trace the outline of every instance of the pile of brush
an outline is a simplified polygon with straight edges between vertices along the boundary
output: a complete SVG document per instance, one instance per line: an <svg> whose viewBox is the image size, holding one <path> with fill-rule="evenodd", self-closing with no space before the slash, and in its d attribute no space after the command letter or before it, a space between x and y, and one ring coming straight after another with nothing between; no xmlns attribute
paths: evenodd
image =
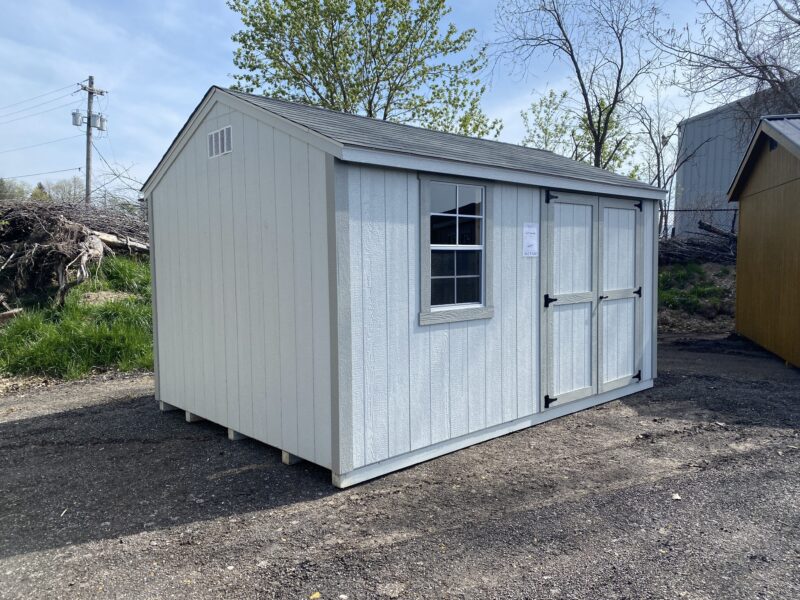
<svg viewBox="0 0 800 600"><path fill-rule="evenodd" d="M40 295L45 291L55 290L52 294L56 304L62 304L68 290L88 278L90 265L100 263L107 253L149 253L148 226L139 208L114 207L110 208L26 200L0 201L0 298L4 303L26 293Z"/></svg>
<svg viewBox="0 0 800 600"><path fill-rule="evenodd" d="M699 233L687 238L672 238L659 240L659 264L664 265L672 264L705 263L710 262L722 264L736 264L737 234L722 230L703 221L698 221L698 228L705 233Z"/></svg>

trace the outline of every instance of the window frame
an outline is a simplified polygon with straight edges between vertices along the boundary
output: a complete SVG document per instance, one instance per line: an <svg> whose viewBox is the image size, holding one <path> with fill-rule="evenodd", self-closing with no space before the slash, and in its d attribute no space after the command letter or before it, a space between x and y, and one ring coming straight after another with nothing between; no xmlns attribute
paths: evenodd
<svg viewBox="0 0 800 600"><path fill-rule="evenodd" d="M492 231L491 208L493 200L493 185L487 181L460 177L442 176L434 174L419 174L420 186L420 302L419 325L427 325L492 318L494 314L492 276ZM435 306L431 306L431 284L432 280L431 261L430 221L431 215L430 186L431 182L478 186L484 189L481 221L482 225L481 274L481 303L471 303ZM451 247L457 250L457 245Z"/></svg>

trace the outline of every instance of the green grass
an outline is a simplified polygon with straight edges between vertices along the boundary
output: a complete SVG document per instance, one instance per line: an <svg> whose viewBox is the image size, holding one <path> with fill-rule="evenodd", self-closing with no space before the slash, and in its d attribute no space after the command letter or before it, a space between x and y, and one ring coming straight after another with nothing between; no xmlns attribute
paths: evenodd
<svg viewBox="0 0 800 600"><path fill-rule="evenodd" d="M69 379L84 377L95 370L116 369L124 371L153 369L151 293L149 266L147 262L128 258L112 257L105 259L98 273L85 283L72 289L62 307L34 306L0 329L0 372L6 375L41 375ZM132 294L131 298L90 305L81 302L81 297L86 291L115 290Z"/></svg>
<svg viewBox="0 0 800 600"><path fill-rule="evenodd" d="M728 292L722 287L715 284L699 264L691 263L684 265L672 265L662 268L659 274L659 303L661 307L679 310L692 314L700 314L710 319L721 313L728 313L731 309L728 301Z"/></svg>

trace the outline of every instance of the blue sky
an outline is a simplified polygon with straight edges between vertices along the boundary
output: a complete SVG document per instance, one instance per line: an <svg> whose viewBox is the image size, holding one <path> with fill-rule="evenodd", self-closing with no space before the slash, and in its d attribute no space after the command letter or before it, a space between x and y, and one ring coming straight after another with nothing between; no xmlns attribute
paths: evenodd
<svg viewBox="0 0 800 600"><path fill-rule="evenodd" d="M129 167L131 176L143 182L205 91L211 84L230 85L233 70L231 34L240 29L240 21L222 0L29 0L4 3L0 36L0 108L83 80L92 73L97 87L110 91L95 104L108 119L108 131L97 136L96 144L99 152L111 165ZM84 140L79 129L71 125L70 112L75 108L85 109L85 94L68 95L69 89L0 110L0 178L79 167L84 163ZM502 118L506 124L500 139L516 143L524 136L519 111L534 98L534 92L551 87L564 88L566 72L545 60L526 80L510 76L503 66L495 70L483 105L489 116ZM492 41L496 0L452 0L451 20L460 28L475 27L483 41ZM28 177L22 181L54 180L80 173L76 171ZM101 173L109 171L95 154L95 168ZM70 137L61 141L23 150L17 148ZM49 111L29 118L18 118L43 110ZM679 3L691 6L688 0Z"/></svg>

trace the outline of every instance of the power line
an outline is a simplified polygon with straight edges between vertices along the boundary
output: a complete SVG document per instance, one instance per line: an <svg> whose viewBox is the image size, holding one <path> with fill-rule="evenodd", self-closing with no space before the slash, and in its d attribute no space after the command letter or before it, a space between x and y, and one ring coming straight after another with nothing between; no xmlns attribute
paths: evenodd
<svg viewBox="0 0 800 600"><path fill-rule="evenodd" d="M0 107L0 110L5 110L5 109L14 107L24 103L44 97L57 92L65 90L77 85L80 85L80 83L74 83L67 86L60 88L23 100L7 105Z"/></svg>
<svg viewBox="0 0 800 600"><path fill-rule="evenodd" d="M12 115L26 112L32 109L52 103L63 98L68 97L74 94L76 92L71 92L66 94L65 94L40 103L1 115L0 114L0 118L5 118Z"/></svg>
<svg viewBox="0 0 800 600"><path fill-rule="evenodd" d="M75 138L84 136L82 134L78 134L76 135L70 136L36 144L0 151L0 154L4 154L23 150L42 146Z"/></svg>
<svg viewBox="0 0 800 600"><path fill-rule="evenodd" d="M59 170L21 175L13 176L0 176L0 179L19 179L36 176L43 175L58 173L73 171L81 171L83 167L72 168Z"/></svg>
<svg viewBox="0 0 800 600"><path fill-rule="evenodd" d="M0 125L8 124L9 123L28 118L42 114L54 111L65 107L74 105L74 102L70 102L52 108L27 115L25 115L12 119L5 121L0 122Z"/></svg>

